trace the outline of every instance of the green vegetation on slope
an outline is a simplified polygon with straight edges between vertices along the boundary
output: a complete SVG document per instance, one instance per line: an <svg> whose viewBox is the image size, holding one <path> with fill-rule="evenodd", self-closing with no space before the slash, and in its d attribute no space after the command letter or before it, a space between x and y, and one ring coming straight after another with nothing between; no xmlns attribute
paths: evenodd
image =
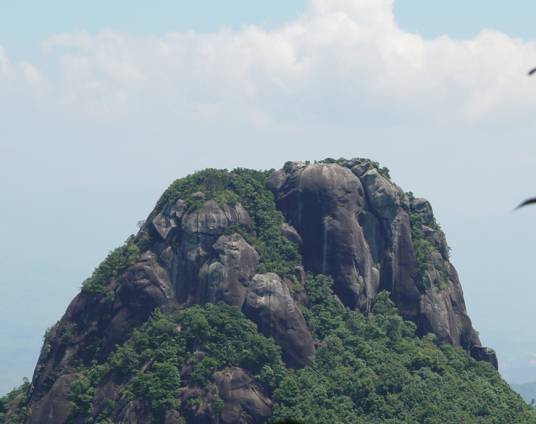
<svg viewBox="0 0 536 424"><path fill-rule="evenodd" d="M226 367L242 367L269 389L275 388L286 372L278 348L272 340L258 334L256 326L236 308L223 304L208 304L202 307L196 306L166 315L157 310L150 320L134 333L130 339L111 354L106 362L83 370L71 386L70 398L74 406L73 419L90 416L97 386L113 375L117 380L126 382L123 391L129 399L142 399L158 418L162 418L168 409L176 409L180 406L177 397L181 389L186 385L204 389L204 397L211 399L214 409L221 406L213 381L213 373ZM186 366L192 367L186 381L181 381L180 372ZM109 418L104 411L98 419ZM188 401L195 402L195 398Z"/></svg>
<svg viewBox="0 0 536 424"><path fill-rule="evenodd" d="M97 386L113 376L124 385L122 391L128 398L143 400L159 420L168 409L179 409L179 394L186 386L202 388L203 394L197 402L211 402L214 412L223 405L214 383L214 373L226 367L238 366L245 369L274 396L274 421L291 418L303 423L443 423L447 422L474 423L536 423L536 418L530 408L512 391L490 364L473 360L462 350L447 344L437 346L433 336L416 337L414 324L403 320L385 292L379 295L370 317L343 307L331 291L332 280L324 275L308 278L306 286L309 302L302 310L310 327L319 341L319 347L311 364L299 371L284 368L279 349L272 340L259 335L255 326L237 309L223 304L198 306L167 314L158 311L102 364L83 370L71 388L71 399L75 407L74 417L90 416ZM191 370L182 380L179 372L189 366ZM98 419L109 418L105 409Z"/></svg>
<svg viewBox="0 0 536 424"><path fill-rule="evenodd" d="M321 342L311 365L296 371L290 371L274 393L275 402L274 419L292 418L305 423L520 423L536 423L536 416L508 386L490 364L473 360L462 350L446 344L437 347L432 336L422 338L416 337L414 324L403 320L385 292L378 296L372 314L368 317L343 307L334 297L330 290L331 281L328 277L319 276L308 280L307 288L311 302L305 310L306 319Z"/></svg>
<svg viewBox="0 0 536 424"><path fill-rule="evenodd" d="M422 233L422 226L423 224L421 216L415 213L410 214L411 231L412 243L414 248L417 264L417 270L416 281L417 285L421 291L425 291L428 288L425 282L425 273L431 266L431 256L435 249L433 245L430 241L425 239Z"/></svg>
<svg viewBox="0 0 536 424"><path fill-rule="evenodd" d="M0 398L0 422L7 424L18 424L22 423L26 414L26 407L24 406L30 386L30 384L26 378L22 385L18 388L14 389L4 396ZM6 421L6 415L11 407L12 412Z"/></svg>
<svg viewBox="0 0 536 424"><path fill-rule="evenodd" d="M117 278L127 268L135 263L139 256L140 250L135 242L134 237L130 237L123 246L121 246L110 252L103 262L96 268L91 276L82 283L82 291L90 294L105 293L112 298L114 294L106 291L106 286L112 278Z"/></svg>
<svg viewBox="0 0 536 424"><path fill-rule="evenodd" d="M198 192L203 192L205 200L213 199L221 203L233 204L240 201L254 222L256 237L250 237L245 233L246 238L258 252L261 258L259 272L274 272L284 276L290 275L296 265L300 265L300 257L297 246L282 235L281 228L283 217L276 207L272 192L266 186L266 180L271 171L259 171L239 168L232 171L211 169L207 169L175 181L166 191L159 200L155 210L159 211L167 204L182 198L191 208L201 207L203 201L191 195Z"/></svg>

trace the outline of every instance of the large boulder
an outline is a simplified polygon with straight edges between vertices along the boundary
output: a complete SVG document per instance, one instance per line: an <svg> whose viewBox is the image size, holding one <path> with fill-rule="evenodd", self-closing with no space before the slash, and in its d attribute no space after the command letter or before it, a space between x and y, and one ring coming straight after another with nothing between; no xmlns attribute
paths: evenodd
<svg viewBox="0 0 536 424"><path fill-rule="evenodd" d="M247 317L256 323L263 334L274 339L282 347L283 357L289 366L303 366L307 364L314 352L314 341L302 314L291 296L288 288L277 274L271 273L259 274L254 276L249 288L243 310Z"/></svg>
<svg viewBox="0 0 536 424"><path fill-rule="evenodd" d="M227 368L215 374L215 380L220 398L224 401L224 405L220 415L220 422L226 424L243 424L264 423L271 416L272 410L272 401L268 395L248 374L244 369L233 367L235 368Z"/></svg>
<svg viewBox="0 0 536 424"><path fill-rule="evenodd" d="M370 169L361 176L360 178L366 193L369 204L374 210L378 214L384 219L391 220L396 216L400 203L398 192L398 189L384 177L375 169Z"/></svg>
<svg viewBox="0 0 536 424"><path fill-rule="evenodd" d="M329 274L334 278L336 292L344 303L349 306L367 310L376 294L379 284L372 269L373 261L361 227L357 220L357 216L363 209L365 202L365 194L360 180L348 169L335 164L318 164L308 165L296 163L282 171L274 173L268 183L275 195L278 208L282 211L286 219L298 232L303 242L302 251L304 266L307 272Z"/></svg>
<svg viewBox="0 0 536 424"><path fill-rule="evenodd" d="M27 421L28 424L57 423L62 423L66 422L72 411L74 405L68 400L68 396L70 385L76 378L76 374L63 374L53 384L49 391L39 401L34 404L30 415Z"/></svg>
<svg viewBox="0 0 536 424"><path fill-rule="evenodd" d="M226 237L220 238L229 230L235 228L241 228L247 231L251 231L251 220L246 210L238 203L233 206L219 204L212 200L204 202L202 207L186 213L181 219L181 228L170 242L177 245L171 267L171 276L177 299L182 304L202 304L209 301L222 300L229 300L230 304L239 306L243 299L244 291L242 287L255 271L258 259L254 249L238 234L231 238Z"/></svg>
<svg viewBox="0 0 536 424"><path fill-rule="evenodd" d="M205 300L214 303L221 301L234 306L241 308L244 302L248 285L258 266L259 256L253 247L248 244L240 234L235 233L228 236L226 235L220 236L213 246L214 251L218 254L218 257L202 266L200 272L200 283L206 287L206 291Z"/></svg>

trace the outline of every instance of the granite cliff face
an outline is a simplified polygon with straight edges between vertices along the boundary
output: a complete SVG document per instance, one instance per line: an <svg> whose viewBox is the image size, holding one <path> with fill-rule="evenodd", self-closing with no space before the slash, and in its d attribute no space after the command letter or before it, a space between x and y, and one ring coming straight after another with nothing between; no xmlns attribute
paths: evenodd
<svg viewBox="0 0 536 424"><path fill-rule="evenodd" d="M443 233L435 220L429 203L404 192L390 180L386 171L367 159L353 159L310 164L295 162L265 176L266 197L278 210L277 232L290 267L280 272L265 259L271 252L262 241L261 230L270 235L271 228L258 203L250 202L251 192L222 189L214 196L210 188L185 195L190 186L184 184L182 196L164 196L138 233L85 283L81 293L72 301L63 317L47 334L24 407L24 423L147 422L207 422L236 423L265 422L272 414L271 390L257 380L250 369L232 366L214 370L209 391L197 386L191 372L206 353L197 348L180 372L181 390L176 394L181 407L171 408L159 416L138 397L124 394L133 377L112 372L99 377L91 390L87 408L83 412L73 399L80 380L80 370L102 363L158 310L168 314L198 305L224 303L241 311L261 333L279 345L285 367L298 369L307 365L314 356L319 343L305 319L302 306L309 303L305 288L307 275L323 274L332 277L334 291L343 306L369 315L378 293L386 290L404 318L415 323L418 334L434 333L438 341L461 347L475 359L498 365L494 352L482 346L467 314L461 286L455 269L449 261L449 250ZM152 367L154 362L148 361L142 370ZM183 331L178 323L174 335ZM291 256L294 248L299 256Z"/></svg>
<svg viewBox="0 0 536 424"><path fill-rule="evenodd" d="M419 334L434 333L439 339L464 348L476 358L488 360L496 365L494 353L483 348L467 314L462 289L455 269L449 261L449 249L444 235L434 218L431 206L425 199L416 199L406 194L366 160L351 160L334 163L307 165L303 163L292 163L271 175L268 183L275 196L278 207L283 213L288 224L294 227L303 240L301 250L306 271L331 275L335 283L335 292L346 306L369 313L371 304L379 291L387 289L404 318L416 322Z"/></svg>

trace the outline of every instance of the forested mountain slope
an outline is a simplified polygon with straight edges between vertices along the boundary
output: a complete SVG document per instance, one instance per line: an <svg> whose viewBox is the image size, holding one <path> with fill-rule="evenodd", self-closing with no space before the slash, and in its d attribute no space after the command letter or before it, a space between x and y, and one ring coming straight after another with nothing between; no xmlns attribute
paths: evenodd
<svg viewBox="0 0 536 424"><path fill-rule="evenodd" d="M5 423L259 423L290 419L308 423L536 423L536 415L499 376L494 351L482 346L465 309L462 289L449 255L447 243L428 202L403 191L390 180L388 170L366 159L326 160L315 164L290 162L279 171L205 170L174 182L162 196L138 233L108 256L84 284L60 321L49 330L32 380L0 401L0 419Z"/></svg>

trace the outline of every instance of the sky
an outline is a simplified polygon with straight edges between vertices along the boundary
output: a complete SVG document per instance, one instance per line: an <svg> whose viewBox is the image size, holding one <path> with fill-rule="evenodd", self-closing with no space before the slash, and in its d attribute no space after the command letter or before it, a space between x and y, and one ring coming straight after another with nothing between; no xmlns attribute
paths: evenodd
<svg viewBox="0 0 536 424"><path fill-rule="evenodd" d="M0 239L0 376L0 394L7 391L33 372L45 330L59 319L87 276L111 249L121 244L149 213L160 194L174 179L206 167L278 168L287 160L311 160L329 157L370 157L389 167L394 181L406 190L430 199L452 249L452 260L459 272L469 313L484 343L497 350L502 376L514 383L536 380L536 339L533 328L536 293L533 234L536 230L536 208L512 213L512 208L528 196L536 194L536 121L536 80L525 75L536 62L536 2L520 1L341 0L227 1L88 2L7 0L0 3Z"/></svg>

